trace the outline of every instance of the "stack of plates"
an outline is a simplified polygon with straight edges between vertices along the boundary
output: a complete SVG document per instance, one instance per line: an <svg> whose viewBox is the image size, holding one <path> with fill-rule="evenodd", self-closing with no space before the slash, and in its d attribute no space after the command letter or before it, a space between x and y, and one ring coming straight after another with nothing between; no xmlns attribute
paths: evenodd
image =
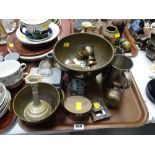
<svg viewBox="0 0 155 155"><path fill-rule="evenodd" d="M52 21L49 26L49 27L51 30L52 31L52 35L49 35L51 36L46 39L44 39L38 40L40 39L36 40L33 40L29 38L20 31L20 28L18 28L16 32L16 36L23 44L30 45L38 45L47 43L53 40L57 37L58 37L58 35L60 31L59 27L54 23Z"/></svg>
<svg viewBox="0 0 155 155"><path fill-rule="evenodd" d="M20 54L20 58L24 60L30 61L39 60L45 58L48 54L52 52L53 46L56 42L57 41L60 30L59 26L53 22L51 22L49 26L49 30L50 28L52 33L48 38L44 39L40 39L36 40L31 39L25 35L20 31L20 28L17 29L16 34L17 35L10 35L9 39L8 40L8 49L9 53L11 53L15 51Z"/></svg>
<svg viewBox="0 0 155 155"><path fill-rule="evenodd" d="M8 109L10 101L11 101L11 94L10 93L1 82L0 84L0 118L4 116Z"/></svg>

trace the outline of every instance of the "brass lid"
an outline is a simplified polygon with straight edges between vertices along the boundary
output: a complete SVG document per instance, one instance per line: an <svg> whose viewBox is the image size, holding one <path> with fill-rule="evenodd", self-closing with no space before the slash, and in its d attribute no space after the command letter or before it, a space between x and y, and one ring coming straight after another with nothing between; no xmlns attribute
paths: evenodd
<svg viewBox="0 0 155 155"><path fill-rule="evenodd" d="M86 113L90 111L92 107L92 104L90 100L85 97L81 96L71 96L69 97L65 100L64 105L65 109L70 112L76 114L82 114Z"/></svg>

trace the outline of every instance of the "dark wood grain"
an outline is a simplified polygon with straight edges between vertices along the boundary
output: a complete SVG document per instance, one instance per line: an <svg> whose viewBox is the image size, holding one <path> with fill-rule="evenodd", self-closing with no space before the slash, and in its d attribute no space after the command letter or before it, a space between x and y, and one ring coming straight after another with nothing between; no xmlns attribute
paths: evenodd
<svg viewBox="0 0 155 155"><path fill-rule="evenodd" d="M16 117L13 112L11 112L8 110L5 115L1 118L0 119L0 133L1 133L7 130L12 126L16 119Z"/></svg>

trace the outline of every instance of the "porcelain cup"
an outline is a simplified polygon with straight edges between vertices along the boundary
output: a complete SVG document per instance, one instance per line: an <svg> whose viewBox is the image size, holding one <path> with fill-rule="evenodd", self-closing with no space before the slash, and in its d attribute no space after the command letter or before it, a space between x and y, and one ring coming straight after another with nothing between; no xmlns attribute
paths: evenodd
<svg viewBox="0 0 155 155"><path fill-rule="evenodd" d="M32 35L34 39L38 39L40 38L42 39L44 33L46 33L48 31L50 23L51 23L51 20L49 19L21 19L20 22L20 29L21 33L22 33L27 36L28 35Z"/></svg>
<svg viewBox="0 0 155 155"><path fill-rule="evenodd" d="M7 60L0 63L0 82L4 84L7 88L8 87L14 86L15 87L18 82L22 80L25 74L24 72L23 72L27 65L25 63L21 63L21 65L18 61L14 60Z"/></svg>

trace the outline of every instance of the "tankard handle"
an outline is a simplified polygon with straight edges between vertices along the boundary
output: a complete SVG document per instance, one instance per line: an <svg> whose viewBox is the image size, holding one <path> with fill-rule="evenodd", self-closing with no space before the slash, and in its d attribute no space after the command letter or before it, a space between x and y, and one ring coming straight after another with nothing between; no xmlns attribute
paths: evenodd
<svg viewBox="0 0 155 155"><path fill-rule="evenodd" d="M124 76L125 76L126 83L124 87L124 89L126 89L130 87L132 83L132 76L130 71L126 72L124 72Z"/></svg>

